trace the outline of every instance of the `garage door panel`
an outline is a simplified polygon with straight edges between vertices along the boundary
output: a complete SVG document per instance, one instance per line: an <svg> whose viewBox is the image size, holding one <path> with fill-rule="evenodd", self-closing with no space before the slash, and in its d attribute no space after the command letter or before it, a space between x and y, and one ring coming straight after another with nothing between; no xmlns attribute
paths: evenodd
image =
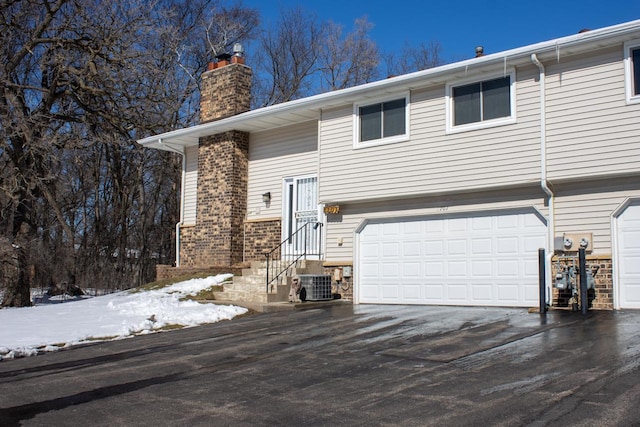
<svg viewBox="0 0 640 427"><path fill-rule="evenodd" d="M445 248L444 242L440 240L436 241L430 240L425 241L425 256L441 257L445 255L444 246Z"/></svg>
<svg viewBox="0 0 640 427"><path fill-rule="evenodd" d="M421 264L420 262L403 262L403 278L408 279L413 278L418 279L422 277Z"/></svg>
<svg viewBox="0 0 640 427"><path fill-rule="evenodd" d="M519 287L515 285L497 285L498 296L499 300L508 303L515 303L519 300L520 296Z"/></svg>
<svg viewBox="0 0 640 427"><path fill-rule="evenodd" d="M437 303L445 299L445 286L442 284L434 284L432 285L425 285L423 286L425 293L425 302L432 302Z"/></svg>
<svg viewBox="0 0 640 427"><path fill-rule="evenodd" d="M470 299L467 291L467 287L466 282L462 284L451 284L447 286L448 298L451 301L459 303L466 301Z"/></svg>
<svg viewBox="0 0 640 427"><path fill-rule="evenodd" d="M436 262L425 262L425 275L428 279L428 277L443 278L445 270L444 266L444 262L440 261Z"/></svg>
<svg viewBox="0 0 640 427"><path fill-rule="evenodd" d="M403 297L404 300L414 301L418 302L422 299L421 290L421 286L418 284L407 284L402 287Z"/></svg>
<svg viewBox="0 0 640 427"><path fill-rule="evenodd" d="M472 227L472 230L476 231L483 231L481 230L490 231L493 226L493 218L489 216L485 217L480 217L470 218L471 223Z"/></svg>
<svg viewBox="0 0 640 427"><path fill-rule="evenodd" d="M523 252L527 254L537 253L538 249L545 247L546 236L527 236L523 238L524 245Z"/></svg>
<svg viewBox="0 0 640 427"><path fill-rule="evenodd" d="M618 257L617 263L620 300L620 307L640 309L640 205L629 205L617 219L617 233Z"/></svg>
<svg viewBox="0 0 640 427"><path fill-rule="evenodd" d="M493 251L493 242L491 238L475 238L471 240L472 254L477 255L487 254L491 255Z"/></svg>
<svg viewBox="0 0 640 427"><path fill-rule="evenodd" d="M625 258L625 262L621 265L620 272L623 275L640 275L640 254L637 256L629 255Z"/></svg>
<svg viewBox="0 0 640 427"><path fill-rule="evenodd" d="M475 283L471 288L472 297L474 301L479 302L485 304L493 300L493 284L481 284Z"/></svg>
<svg viewBox="0 0 640 427"><path fill-rule="evenodd" d="M519 239L513 235L508 237L497 237L496 240L497 244L496 249L496 253L500 255L510 255L519 253L518 247L519 249Z"/></svg>
<svg viewBox="0 0 640 427"><path fill-rule="evenodd" d="M477 261L471 261L471 273L474 278L481 277L490 277L494 275L492 261L490 260L479 260Z"/></svg>
<svg viewBox="0 0 640 427"><path fill-rule="evenodd" d="M517 259L513 259L509 260L498 259L496 263L497 267L496 275L500 278L511 278L513 279L518 277L519 273L519 269L518 267L519 263Z"/></svg>
<svg viewBox="0 0 640 427"><path fill-rule="evenodd" d="M367 224L360 234L360 268L365 269L377 264L374 274L361 271L359 288L368 290L359 293L359 303L388 303L497 306L532 306L538 303L538 280L537 249L546 245L546 227L537 215L532 213L500 214L450 218L429 218L404 221L399 219L393 227L390 222ZM368 227L376 225L377 232L369 232ZM377 283L377 292L367 286ZM378 250L367 246L374 243L378 245Z"/></svg>
<svg viewBox="0 0 640 427"><path fill-rule="evenodd" d="M467 261L451 261L446 264L447 266L447 277L467 277Z"/></svg>
<svg viewBox="0 0 640 427"><path fill-rule="evenodd" d="M460 232L465 232L467 231L467 227L468 221L466 218L454 218L456 219L451 219L447 222L445 223L446 227L445 229L449 232L453 233Z"/></svg>
<svg viewBox="0 0 640 427"><path fill-rule="evenodd" d="M402 253L403 257L421 257L421 241L409 241L407 242L403 242L402 249Z"/></svg>
<svg viewBox="0 0 640 427"><path fill-rule="evenodd" d="M452 255L466 255L468 246L466 239L452 239L447 242L447 254L451 256Z"/></svg>

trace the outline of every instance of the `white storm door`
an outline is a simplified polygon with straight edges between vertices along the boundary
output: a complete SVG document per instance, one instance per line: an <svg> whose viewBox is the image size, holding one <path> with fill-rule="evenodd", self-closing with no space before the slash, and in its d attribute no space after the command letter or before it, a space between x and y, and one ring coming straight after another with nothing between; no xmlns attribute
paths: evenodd
<svg viewBox="0 0 640 427"><path fill-rule="evenodd" d="M311 251L315 252L319 237L314 228L310 226L302 230L301 229L305 224L318 222L317 177L299 177L285 179L284 199L283 238L286 244L283 252L287 254L296 255Z"/></svg>

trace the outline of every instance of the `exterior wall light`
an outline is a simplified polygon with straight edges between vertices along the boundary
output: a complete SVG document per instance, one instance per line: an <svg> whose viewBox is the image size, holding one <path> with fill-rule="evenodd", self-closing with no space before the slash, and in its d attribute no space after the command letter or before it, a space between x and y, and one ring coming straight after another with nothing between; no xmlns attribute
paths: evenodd
<svg viewBox="0 0 640 427"><path fill-rule="evenodd" d="M271 193L269 192L265 192L267 193L262 194L262 201L267 204L270 203L271 199Z"/></svg>

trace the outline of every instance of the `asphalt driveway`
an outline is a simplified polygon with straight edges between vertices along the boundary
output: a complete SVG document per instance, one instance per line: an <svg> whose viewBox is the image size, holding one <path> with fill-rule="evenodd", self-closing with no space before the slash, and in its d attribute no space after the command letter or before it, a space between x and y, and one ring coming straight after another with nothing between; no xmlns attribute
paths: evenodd
<svg viewBox="0 0 640 427"><path fill-rule="evenodd" d="M545 317L519 309L426 307L422 306L355 306L344 304L329 307L260 314L211 325L82 347L40 356L0 362L0 425L211 425L354 426L397 425L409 426L520 425L620 425L640 425L640 312L591 312L585 316L578 313L552 311Z"/></svg>

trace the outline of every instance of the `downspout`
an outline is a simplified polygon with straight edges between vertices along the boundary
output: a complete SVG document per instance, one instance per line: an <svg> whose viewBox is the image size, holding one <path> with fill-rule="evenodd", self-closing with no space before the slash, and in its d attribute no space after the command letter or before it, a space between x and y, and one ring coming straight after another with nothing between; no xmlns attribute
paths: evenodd
<svg viewBox="0 0 640 427"><path fill-rule="evenodd" d="M180 219L178 223L176 223L176 259L175 264L176 268L180 266L180 228L184 222L184 215L185 193L186 169L186 152L181 152L182 158L182 174L181 179L180 212Z"/></svg>
<svg viewBox="0 0 640 427"><path fill-rule="evenodd" d="M553 248L555 233L555 196L549 184L547 177L546 150L547 141L546 140L546 94L545 79L546 75L544 66L539 60L534 52L531 56L532 62L538 67L539 71L540 99L540 144L541 166L541 188L548 197L548 222L547 226L548 232L548 248L546 258L546 262L547 266L546 271L547 303L551 306L552 276L551 268L552 266Z"/></svg>

